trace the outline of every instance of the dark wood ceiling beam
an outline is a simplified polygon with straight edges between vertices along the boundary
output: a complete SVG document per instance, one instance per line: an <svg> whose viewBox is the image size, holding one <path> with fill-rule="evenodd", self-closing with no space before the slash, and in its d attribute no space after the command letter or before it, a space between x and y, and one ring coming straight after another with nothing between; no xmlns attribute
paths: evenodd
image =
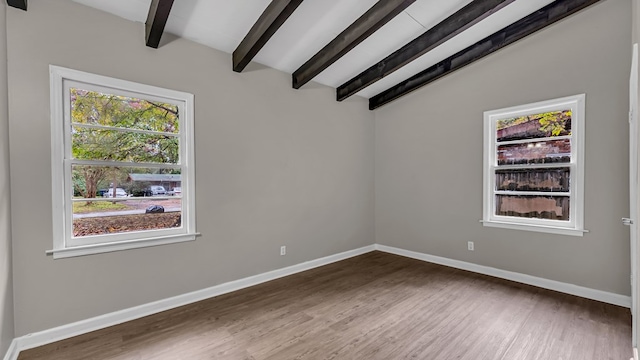
<svg viewBox="0 0 640 360"><path fill-rule="evenodd" d="M272 0L271 2L232 54L233 62L233 71L237 72L241 72L275 33L302 2L302 0Z"/></svg>
<svg viewBox="0 0 640 360"><path fill-rule="evenodd" d="M293 73L292 78L293 88L298 89L323 71L351 50L417 0L380 0L364 14Z"/></svg>
<svg viewBox="0 0 640 360"><path fill-rule="evenodd" d="M337 100L341 101L394 72L414 60L452 38L516 0L475 0L470 3L407 44L337 88Z"/></svg>
<svg viewBox="0 0 640 360"><path fill-rule="evenodd" d="M26 11L27 9L27 0L7 0L7 3L9 6L24 10Z"/></svg>
<svg viewBox="0 0 640 360"><path fill-rule="evenodd" d="M145 29L146 45L153 48L158 48L165 27L173 4L174 0L152 0L145 25Z"/></svg>
<svg viewBox="0 0 640 360"><path fill-rule="evenodd" d="M524 18L506 27L432 66L387 90L369 99L369 109L372 110L380 107L413 91L478 60L528 36L601 0L557 0L552 3L538 10Z"/></svg>

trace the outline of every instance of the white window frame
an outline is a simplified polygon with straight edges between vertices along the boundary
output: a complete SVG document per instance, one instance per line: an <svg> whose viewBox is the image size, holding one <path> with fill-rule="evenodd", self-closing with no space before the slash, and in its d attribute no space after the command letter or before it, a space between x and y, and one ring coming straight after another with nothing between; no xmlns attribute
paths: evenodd
<svg viewBox="0 0 640 360"><path fill-rule="evenodd" d="M193 94L127 81L56 66L50 64L51 137L53 249L46 252L56 259L167 244L195 240L197 235L195 217L194 131L194 98ZM72 192L71 168L74 161L71 157L71 125L69 88L80 85L85 89L144 99L160 101L178 106L180 117L179 138L180 150L178 166L181 170L182 202L182 227L175 228L137 231L73 238ZM95 161L96 165L110 166L108 162ZM155 167L167 167L155 163ZM120 162L111 165L122 165Z"/></svg>
<svg viewBox="0 0 640 360"><path fill-rule="evenodd" d="M585 118L585 94L571 96L484 112L484 132L483 217L482 222L484 226L567 235L580 236L587 232L584 228L584 140ZM517 167L528 168L538 167L542 168L569 167L571 172L570 193L570 210L569 221L505 216L496 215L495 207L496 181L495 170L499 168L519 168ZM560 110L572 110L571 143L571 163L560 163L554 164L498 166L497 161L496 124L497 120Z"/></svg>

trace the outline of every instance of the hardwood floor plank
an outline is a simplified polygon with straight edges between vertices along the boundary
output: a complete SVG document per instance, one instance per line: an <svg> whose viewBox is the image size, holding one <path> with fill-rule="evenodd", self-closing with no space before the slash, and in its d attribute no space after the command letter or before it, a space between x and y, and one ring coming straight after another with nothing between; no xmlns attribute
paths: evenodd
<svg viewBox="0 0 640 360"><path fill-rule="evenodd" d="M372 252L353 258L115 326L22 352L18 360L60 360L89 359L96 360L207 359L226 360L340 359L519 360L565 359L588 360L628 359L631 355L631 321L628 309L473 273L379 252Z"/></svg>

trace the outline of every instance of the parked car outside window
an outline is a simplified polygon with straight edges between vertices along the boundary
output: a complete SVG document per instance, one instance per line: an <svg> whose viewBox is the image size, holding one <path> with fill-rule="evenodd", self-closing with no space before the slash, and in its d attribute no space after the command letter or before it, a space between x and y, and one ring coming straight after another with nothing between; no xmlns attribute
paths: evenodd
<svg viewBox="0 0 640 360"><path fill-rule="evenodd" d="M181 187L175 187L173 190L174 195L177 196L181 196Z"/></svg>
<svg viewBox="0 0 640 360"><path fill-rule="evenodd" d="M149 191L150 190L152 196L159 195L166 195L166 191L164 187L162 186L157 185L153 185L149 187Z"/></svg>
<svg viewBox="0 0 640 360"><path fill-rule="evenodd" d="M124 189L120 188L116 188L116 196L117 198L122 197L127 197L128 195ZM113 197L113 189L108 189L108 191L104 193L104 197Z"/></svg>

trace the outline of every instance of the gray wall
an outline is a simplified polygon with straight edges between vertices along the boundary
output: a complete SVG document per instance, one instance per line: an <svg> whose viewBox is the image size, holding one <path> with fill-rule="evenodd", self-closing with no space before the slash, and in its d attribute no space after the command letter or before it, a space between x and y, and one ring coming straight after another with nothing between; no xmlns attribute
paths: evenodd
<svg viewBox="0 0 640 360"><path fill-rule="evenodd" d="M631 0L608 0L596 5L376 111L375 178L376 237L377 243L517 272L625 295L630 295L629 231L619 220L628 214L628 84L631 54ZM478 222L482 217L482 181L483 111L586 92L586 113L585 226L590 232L581 237L564 236L484 227ZM467 241L475 241L475 252L466 251Z"/></svg>
<svg viewBox="0 0 640 360"><path fill-rule="evenodd" d="M637 43L640 34L639 33L639 26L638 22L640 19L640 5L638 0L632 0L632 43Z"/></svg>
<svg viewBox="0 0 640 360"><path fill-rule="evenodd" d="M28 12L10 11L8 16L9 81L13 236L14 240L15 328L18 336L203 288L372 244L373 240L373 167L374 131L373 116L362 99L337 104L333 89L313 85L301 91L291 90L290 75L253 65L242 74L232 72L230 55L178 38L156 50L144 47L144 26L67 1L30 0ZM196 158L197 224L202 236L194 242L60 260L45 256L45 250L52 248L50 186L49 63L90 72L193 93L196 98ZM287 245L287 256L279 256L279 245Z"/></svg>
<svg viewBox="0 0 640 360"><path fill-rule="evenodd" d="M9 148L7 100L7 74L6 28L5 23L6 7L5 2L0 2L0 53L0 357L5 353L14 335L13 293L12 284L11 251L11 231L10 200L9 171Z"/></svg>

